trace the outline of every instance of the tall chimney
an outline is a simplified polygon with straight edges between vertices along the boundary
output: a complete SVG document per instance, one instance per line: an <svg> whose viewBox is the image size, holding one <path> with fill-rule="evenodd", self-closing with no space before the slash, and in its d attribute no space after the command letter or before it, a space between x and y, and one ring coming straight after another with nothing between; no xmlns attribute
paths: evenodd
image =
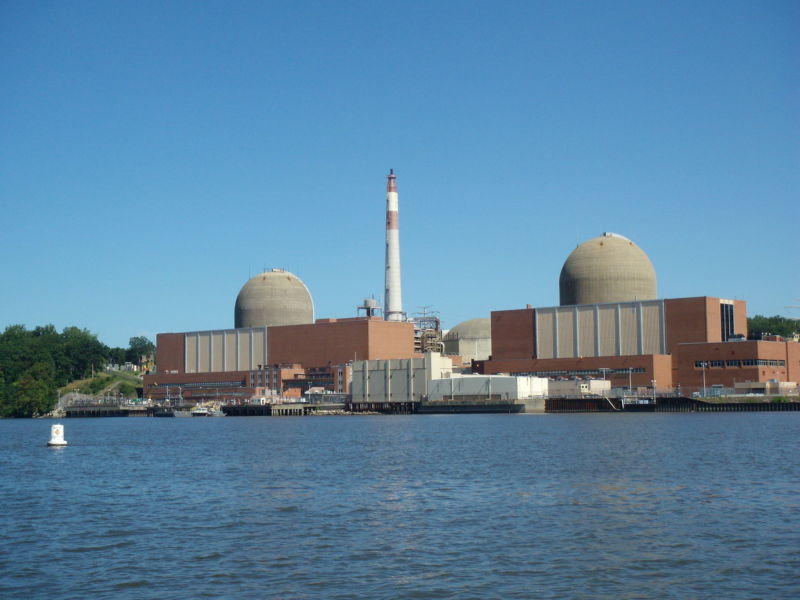
<svg viewBox="0 0 800 600"><path fill-rule="evenodd" d="M387 177L386 218L385 298L384 319L390 321L405 321L405 316L402 307L399 236L398 199L396 176L391 168Z"/></svg>

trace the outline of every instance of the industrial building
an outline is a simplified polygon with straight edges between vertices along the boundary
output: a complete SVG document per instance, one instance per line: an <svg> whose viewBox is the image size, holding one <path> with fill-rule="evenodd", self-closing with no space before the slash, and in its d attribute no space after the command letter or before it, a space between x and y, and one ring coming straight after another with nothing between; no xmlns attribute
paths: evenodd
<svg viewBox="0 0 800 600"><path fill-rule="evenodd" d="M298 397L312 389L341 393L349 393L350 364L356 360L410 359L430 346L441 344L439 332L417 327L407 320L402 308L399 239L399 206L396 175L390 170L386 188L386 273L385 278L386 308L383 319L377 315L380 309L375 301L364 300L365 316L339 319L314 319L314 304L310 291L296 275L281 269L266 271L249 279L240 290L234 306L234 329L157 334L157 371L144 376L144 392L146 397L158 400L178 398L190 402L210 400L246 401L254 397Z"/></svg>
<svg viewBox="0 0 800 600"><path fill-rule="evenodd" d="M800 377L800 343L780 341L747 341L746 302L712 297L656 299L656 278L652 264L644 252L627 238L607 233L583 243L567 258L560 275L561 306L494 311L491 315L492 355L487 361L476 361L475 368L484 373L528 374L546 377L587 377L610 380L613 387L688 393L705 392L713 386L733 389L738 382L797 381Z"/></svg>
<svg viewBox="0 0 800 600"><path fill-rule="evenodd" d="M465 320L442 336L440 321L432 312L408 319L402 304L399 239L399 200L396 176L391 169L386 182L385 310L373 299L365 300L355 318L315 319L313 298L307 286L296 275L276 268L250 278L239 291L234 308L234 328L228 329L157 334L157 370L144 377L145 396L156 399L248 401L252 398L298 397L312 390L352 395L353 403L438 401L458 397L536 398L541 388L535 379L559 381L607 380L607 384L554 383L552 390L576 389L578 393L609 387L632 391L693 393L715 389L796 389L779 383L800 381L800 342L747 340L746 302L706 296L670 299L658 298L656 272L647 254L630 239L608 232L582 243L567 257L559 276L560 306L492 311L491 317ZM458 378L473 372L483 378Z"/></svg>
<svg viewBox="0 0 800 600"><path fill-rule="evenodd" d="M388 402L402 402L406 403L419 402L428 397L432 381L452 377L452 360L436 352L427 352L422 356L405 359L396 359L358 360L352 363L352 381L350 391L353 403Z"/></svg>
<svg viewBox="0 0 800 600"><path fill-rule="evenodd" d="M520 403L530 412L544 412L544 402L548 389L548 379L528 376L508 376L463 374L453 369L452 359L437 352L427 352L424 356L402 360L360 360L352 363L351 404L357 408L366 405L377 408L388 403L420 404L424 407L444 403L467 405L488 405L492 403Z"/></svg>
<svg viewBox="0 0 800 600"><path fill-rule="evenodd" d="M158 372L145 377L145 394L156 400L179 391L184 399L196 401L218 398L244 400L254 396L273 395L298 396L313 387L321 387L333 392L345 393L349 391L349 362L360 359L411 358L414 354L414 329L411 323L385 321L377 317L358 317L345 319L318 319L316 323L208 331L158 334L157 339Z"/></svg>

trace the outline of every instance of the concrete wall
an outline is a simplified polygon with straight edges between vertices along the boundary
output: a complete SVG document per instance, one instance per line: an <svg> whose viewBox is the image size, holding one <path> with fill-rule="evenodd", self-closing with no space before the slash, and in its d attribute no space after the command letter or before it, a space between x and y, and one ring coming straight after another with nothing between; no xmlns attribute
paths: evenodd
<svg viewBox="0 0 800 600"><path fill-rule="evenodd" d="M487 360L491 353L491 338L460 338L458 339L444 340L444 348L447 355L457 356L461 357L462 361L468 363L472 360Z"/></svg>
<svg viewBox="0 0 800 600"><path fill-rule="evenodd" d="M539 308L535 309L535 356L540 359L648 354L664 354L666 350L664 310L664 300L651 300L619 303Z"/></svg>
<svg viewBox="0 0 800 600"><path fill-rule="evenodd" d="M429 352L424 357L403 359L363 360L353 362L350 389L353 402L417 402L429 394L431 379L451 376L452 370L452 361L447 357L442 357L439 353Z"/></svg>
<svg viewBox="0 0 800 600"><path fill-rule="evenodd" d="M184 339L184 373L210 373L253 370L267 363L267 344L268 336L266 327L254 327L256 328L200 331L183 333ZM157 352L159 359L163 349L159 346Z"/></svg>
<svg viewBox="0 0 800 600"><path fill-rule="evenodd" d="M555 396L572 396L592 394L593 395L599 395L610 392L611 386L610 380L580 380L550 380L548 386L548 395L552 397Z"/></svg>
<svg viewBox="0 0 800 600"><path fill-rule="evenodd" d="M528 399L536 397L544 397L547 393L548 379L525 376L517 377L507 376L466 375L440 379L433 379L430 383L428 397L429 401L458 400L458 396L483 397L489 397L499 395L501 399L506 400Z"/></svg>

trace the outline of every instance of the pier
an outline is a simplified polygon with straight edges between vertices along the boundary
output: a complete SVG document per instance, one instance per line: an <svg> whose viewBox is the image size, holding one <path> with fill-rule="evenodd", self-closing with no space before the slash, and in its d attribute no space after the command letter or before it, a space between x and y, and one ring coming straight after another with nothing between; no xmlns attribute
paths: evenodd
<svg viewBox="0 0 800 600"><path fill-rule="evenodd" d="M375 401L365 402L354 402L350 401L345 403L344 408L347 412L358 413L402 414L413 414L419 412L420 402L379 402Z"/></svg>
<svg viewBox="0 0 800 600"><path fill-rule="evenodd" d="M759 401L731 402L718 402L685 397L665 396L658 396L654 399L632 401L621 398L591 397L557 397L545 399L545 413L591 412L637 412L674 413L769 412L800 411L800 402L788 401L771 402Z"/></svg>
<svg viewBox="0 0 800 600"><path fill-rule="evenodd" d="M237 417L252 416L300 416L356 414L460 414L541 412L554 413L602 412L607 413L711 413L734 412L800 412L800 401L766 401L761 399L733 402L668 395L655 397L641 397L569 396L540 399L535 407L528 406L524 401L492 398L461 398L456 401L451 400L412 402L352 402L348 397L315 402L283 401L264 404L236 404L222 405L221 410L227 416ZM175 410L190 411L195 405L185 404L176 406L134 402L122 399L86 397L65 402L61 409L65 418L124 417L152 417Z"/></svg>
<svg viewBox="0 0 800 600"><path fill-rule="evenodd" d="M222 411L227 416L303 416L316 415L341 414L345 412L345 402L320 402L316 403L300 402L281 402L270 404L252 404L222 405Z"/></svg>
<svg viewBox="0 0 800 600"><path fill-rule="evenodd" d="M133 405L94 404L92 405L75 405L64 408L66 418L95 417L152 417L158 409L158 407L139 404Z"/></svg>

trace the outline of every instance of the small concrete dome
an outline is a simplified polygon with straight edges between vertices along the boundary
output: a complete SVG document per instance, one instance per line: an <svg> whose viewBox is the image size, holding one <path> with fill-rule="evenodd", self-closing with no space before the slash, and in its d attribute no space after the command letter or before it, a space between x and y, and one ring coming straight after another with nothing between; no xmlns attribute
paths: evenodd
<svg viewBox="0 0 800 600"><path fill-rule="evenodd" d="M274 326L312 323L314 317L313 301L309 291L303 282L290 272L279 269L264 272L248 280L238 294L235 305L235 328L245 328L263 326Z"/></svg>
<svg viewBox="0 0 800 600"><path fill-rule="evenodd" d="M465 361L474 360L487 360L491 352L491 318L475 318L463 322L450 329L443 339L446 354L459 355L463 357Z"/></svg>
<svg viewBox="0 0 800 600"><path fill-rule="evenodd" d="M648 300L657 298L655 269L644 251L627 238L613 233L605 233L600 236L587 241L577 247L568 257L562 268L559 281L561 306L587 304Z"/></svg>

